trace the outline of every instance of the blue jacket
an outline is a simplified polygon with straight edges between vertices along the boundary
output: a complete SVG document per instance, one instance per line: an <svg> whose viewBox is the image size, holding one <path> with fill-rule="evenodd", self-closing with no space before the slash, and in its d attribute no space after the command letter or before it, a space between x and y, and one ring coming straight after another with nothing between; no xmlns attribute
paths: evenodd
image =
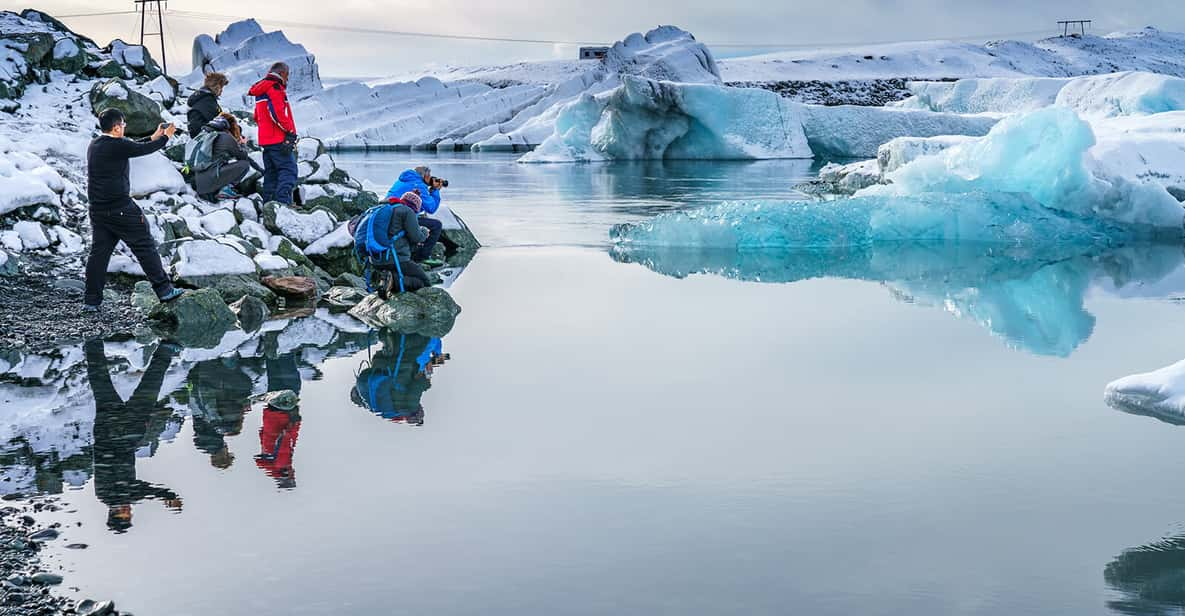
<svg viewBox="0 0 1185 616"><path fill-rule="evenodd" d="M418 190L422 201L422 210L428 214L434 214L440 206L441 196L438 190L430 189L419 174L413 169L407 169L401 173L388 192L386 199L399 198L406 192Z"/></svg>

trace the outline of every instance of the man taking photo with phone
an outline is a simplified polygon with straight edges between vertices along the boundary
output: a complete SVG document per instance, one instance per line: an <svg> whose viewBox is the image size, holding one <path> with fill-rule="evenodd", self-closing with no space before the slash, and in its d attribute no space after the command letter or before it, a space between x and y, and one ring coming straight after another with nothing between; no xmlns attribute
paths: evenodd
<svg viewBox="0 0 1185 616"><path fill-rule="evenodd" d="M165 271L142 211L130 197L129 160L161 150L177 130L173 124L161 124L148 140L140 142L125 138L126 122L123 113L116 109L108 109L99 114L100 129L103 134L95 138L88 147L87 160L89 213L92 229L92 247L87 263L83 312L98 313L102 301L108 265L117 243L122 240L131 250L140 264L159 299L166 302L175 299L183 293L174 287Z"/></svg>

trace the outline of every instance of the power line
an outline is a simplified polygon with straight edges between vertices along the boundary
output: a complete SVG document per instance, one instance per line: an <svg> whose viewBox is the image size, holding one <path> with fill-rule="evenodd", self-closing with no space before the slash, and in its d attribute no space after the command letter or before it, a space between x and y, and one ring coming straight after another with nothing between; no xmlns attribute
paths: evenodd
<svg viewBox="0 0 1185 616"><path fill-rule="evenodd" d="M302 28L327 31L440 39L536 44L565 45L603 45L605 41L546 39L408 31L346 26L337 26L294 21L269 19L258 20L274 26ZM741 43L737 42L703 43L711 48L743 48L747 49L768 48L785 49L879 45L914 41L909 39L896 40L836 42L821 43L751 42ZM190 11L169 10L170 14L178 17L210 21L239 21L243 17ZM986 40L1051 33L1048 29L1030 31L982 34L943 39L948 40L966 40L981 39Z"/></svg>
<svg viewBox="0 0 1185 616"><path fill-rule="evenodd" d="M138 11L111 11L107 12L85 13L74 14L56 15L52 16L59 19L73 18L90 17L104 16L123 15L138 14Z"/></svg>

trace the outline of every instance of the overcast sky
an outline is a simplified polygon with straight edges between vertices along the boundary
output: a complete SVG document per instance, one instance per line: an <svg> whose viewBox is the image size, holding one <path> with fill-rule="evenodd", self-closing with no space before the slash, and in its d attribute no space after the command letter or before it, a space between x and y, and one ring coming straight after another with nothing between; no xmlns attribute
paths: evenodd
<svg viewBox="0 0 1185 616"><path fill-rule="evenodd" d="M999 0L971 2L952 0L830 0L812 3L789 0L555 0L527 2L511 0L315 0L171 0L171 10L254 17L269 31L268 18L343 26L559 40L590 40L610 43L633 31L643 31L661 23L684 27L705 43L781 43L814 44L976 37L1036 39L1039 32L1054 34L1057 19L1094 19L1096 34L1151 25L1167 30L1185 31L1185 3L1180 0ZM316 54L323 76L378 76L406 72L434 64L481 64L575 56L575 48L552 45L438 40L366 34L348 34L285 26L288 37ZM229 22L192 19L168 16L170 73L189 71L191 42L198 33L217 33ZM138 19L131 15L66 19L67 25L102 44L116 37L131 39L137 31ZM55 14L132 10L132 0L39 0L37 8ZM20 10L28 5L0 0L0 9ZM715 48L718 57L754 51Z"/></svg>

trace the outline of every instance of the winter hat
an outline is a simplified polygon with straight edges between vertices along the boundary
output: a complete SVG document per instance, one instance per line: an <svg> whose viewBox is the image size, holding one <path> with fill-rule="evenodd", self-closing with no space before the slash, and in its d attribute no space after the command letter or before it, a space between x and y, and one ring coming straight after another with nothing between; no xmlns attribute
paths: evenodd
<svg viewBox="0 0 1185 616"><path fill-rule="evenodd" d="M422 206L422 200L420 195L416 192L408 191L403 194L400 199L401 201L415 211L419 211Z"/></svg>

